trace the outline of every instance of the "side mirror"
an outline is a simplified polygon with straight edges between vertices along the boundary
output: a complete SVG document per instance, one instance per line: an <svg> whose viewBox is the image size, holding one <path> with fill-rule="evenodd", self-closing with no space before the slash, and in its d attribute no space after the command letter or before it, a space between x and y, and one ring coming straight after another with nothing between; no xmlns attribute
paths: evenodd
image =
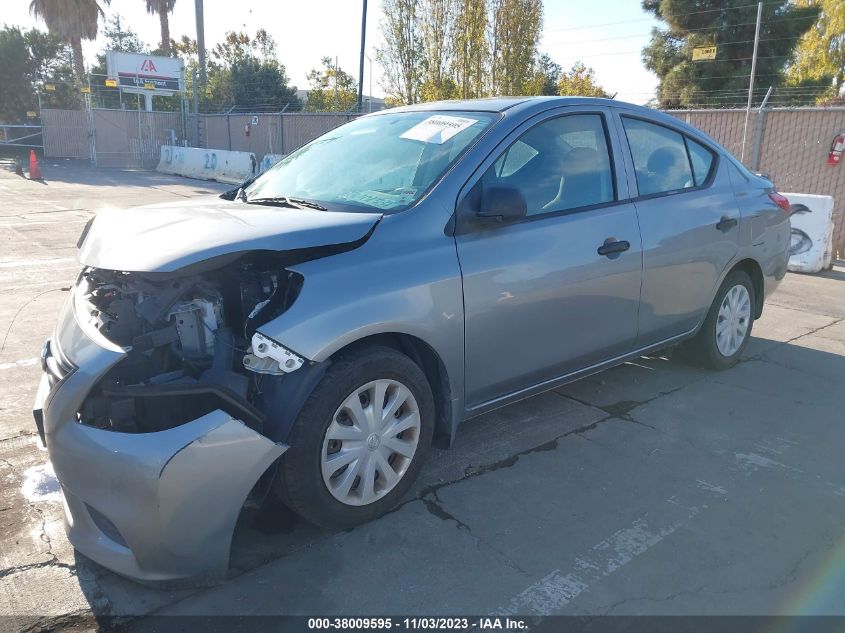
<svg viewBox="0 0 845 633"><path fill-rule="evenodd" d="M527 202L519 188L511 186L490 186L482 190L480 210L476 215L480 218L492 219L500 223L514 222L523 219L527 214Z"/></svg>

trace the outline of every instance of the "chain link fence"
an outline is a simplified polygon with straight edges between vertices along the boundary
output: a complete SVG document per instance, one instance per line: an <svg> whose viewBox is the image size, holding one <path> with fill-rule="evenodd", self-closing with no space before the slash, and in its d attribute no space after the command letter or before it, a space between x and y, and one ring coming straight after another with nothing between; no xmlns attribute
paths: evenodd
<svg viewBox="0 0 845 633"><path fill-rule="evenodd" d="M152 112L94 108L90 110L72 110L42 109L41 118L44 134L44 153L45 157L87 159L97 166L128 168L153 168L159 162L161 145L183 145L213 149L253 152L259 163L265 154L287 154L324 133L358 116L354 114L319 113L237 114L214 114L184 115L179 112Z"/></svg>

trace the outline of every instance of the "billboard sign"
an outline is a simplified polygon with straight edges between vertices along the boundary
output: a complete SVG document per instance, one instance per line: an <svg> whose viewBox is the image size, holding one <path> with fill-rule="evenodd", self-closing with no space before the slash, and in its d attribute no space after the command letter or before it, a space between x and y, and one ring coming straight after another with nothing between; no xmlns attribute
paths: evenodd
<svg viewBox="0 0 845 633"><path fill-rule="evenodd" d="M142 92L146 90L153 90L167 95L184 90L184 62L180 59L115 51L106 51L107 70L109 77L117 81L118 86L125 92Z"/></svg>

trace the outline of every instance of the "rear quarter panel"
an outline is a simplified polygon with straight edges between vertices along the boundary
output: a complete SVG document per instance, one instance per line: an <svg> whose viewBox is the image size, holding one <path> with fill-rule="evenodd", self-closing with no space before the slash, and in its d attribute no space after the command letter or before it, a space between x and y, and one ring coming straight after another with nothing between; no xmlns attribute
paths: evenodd
<svg viewBox="0 0 845 633"><path fill-rule="evenodd" d="M768 196L775 189L770 181L759 177L747 174L731 163L729 172L735 192L736 201L741 213L739 258L751 258L758 262L762 271L764 284L764 299L772 293L786 274L789 255L790 233L790 223L788 214L778 207Z"/></svg>

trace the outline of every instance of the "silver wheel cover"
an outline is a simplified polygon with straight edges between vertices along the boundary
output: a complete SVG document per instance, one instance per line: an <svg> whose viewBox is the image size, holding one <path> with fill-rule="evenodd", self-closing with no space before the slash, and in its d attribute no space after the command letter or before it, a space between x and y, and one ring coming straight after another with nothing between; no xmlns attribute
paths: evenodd
<svg viewBox="0 0 845 633"><path fill-rule="evenodd" d="M719 309L715 325L715 335L717 348L724 357L732 357L742 345L748 333L751 319L751 304L749 292L744 285L738 284L729 289L725 295Z"/></svg>
<svg viewBox="0 0 845 633"><path fill-rule="evenodd" d="M361 386L348 396L336 411L325 433L321 454L321 467L324 483L334 498L347 505L356 506L368 505L382 498L394 488L405 474L413 459L419 441L421 424L419 407L410 389L398 381L391 379L378 379Z"/></svg>

